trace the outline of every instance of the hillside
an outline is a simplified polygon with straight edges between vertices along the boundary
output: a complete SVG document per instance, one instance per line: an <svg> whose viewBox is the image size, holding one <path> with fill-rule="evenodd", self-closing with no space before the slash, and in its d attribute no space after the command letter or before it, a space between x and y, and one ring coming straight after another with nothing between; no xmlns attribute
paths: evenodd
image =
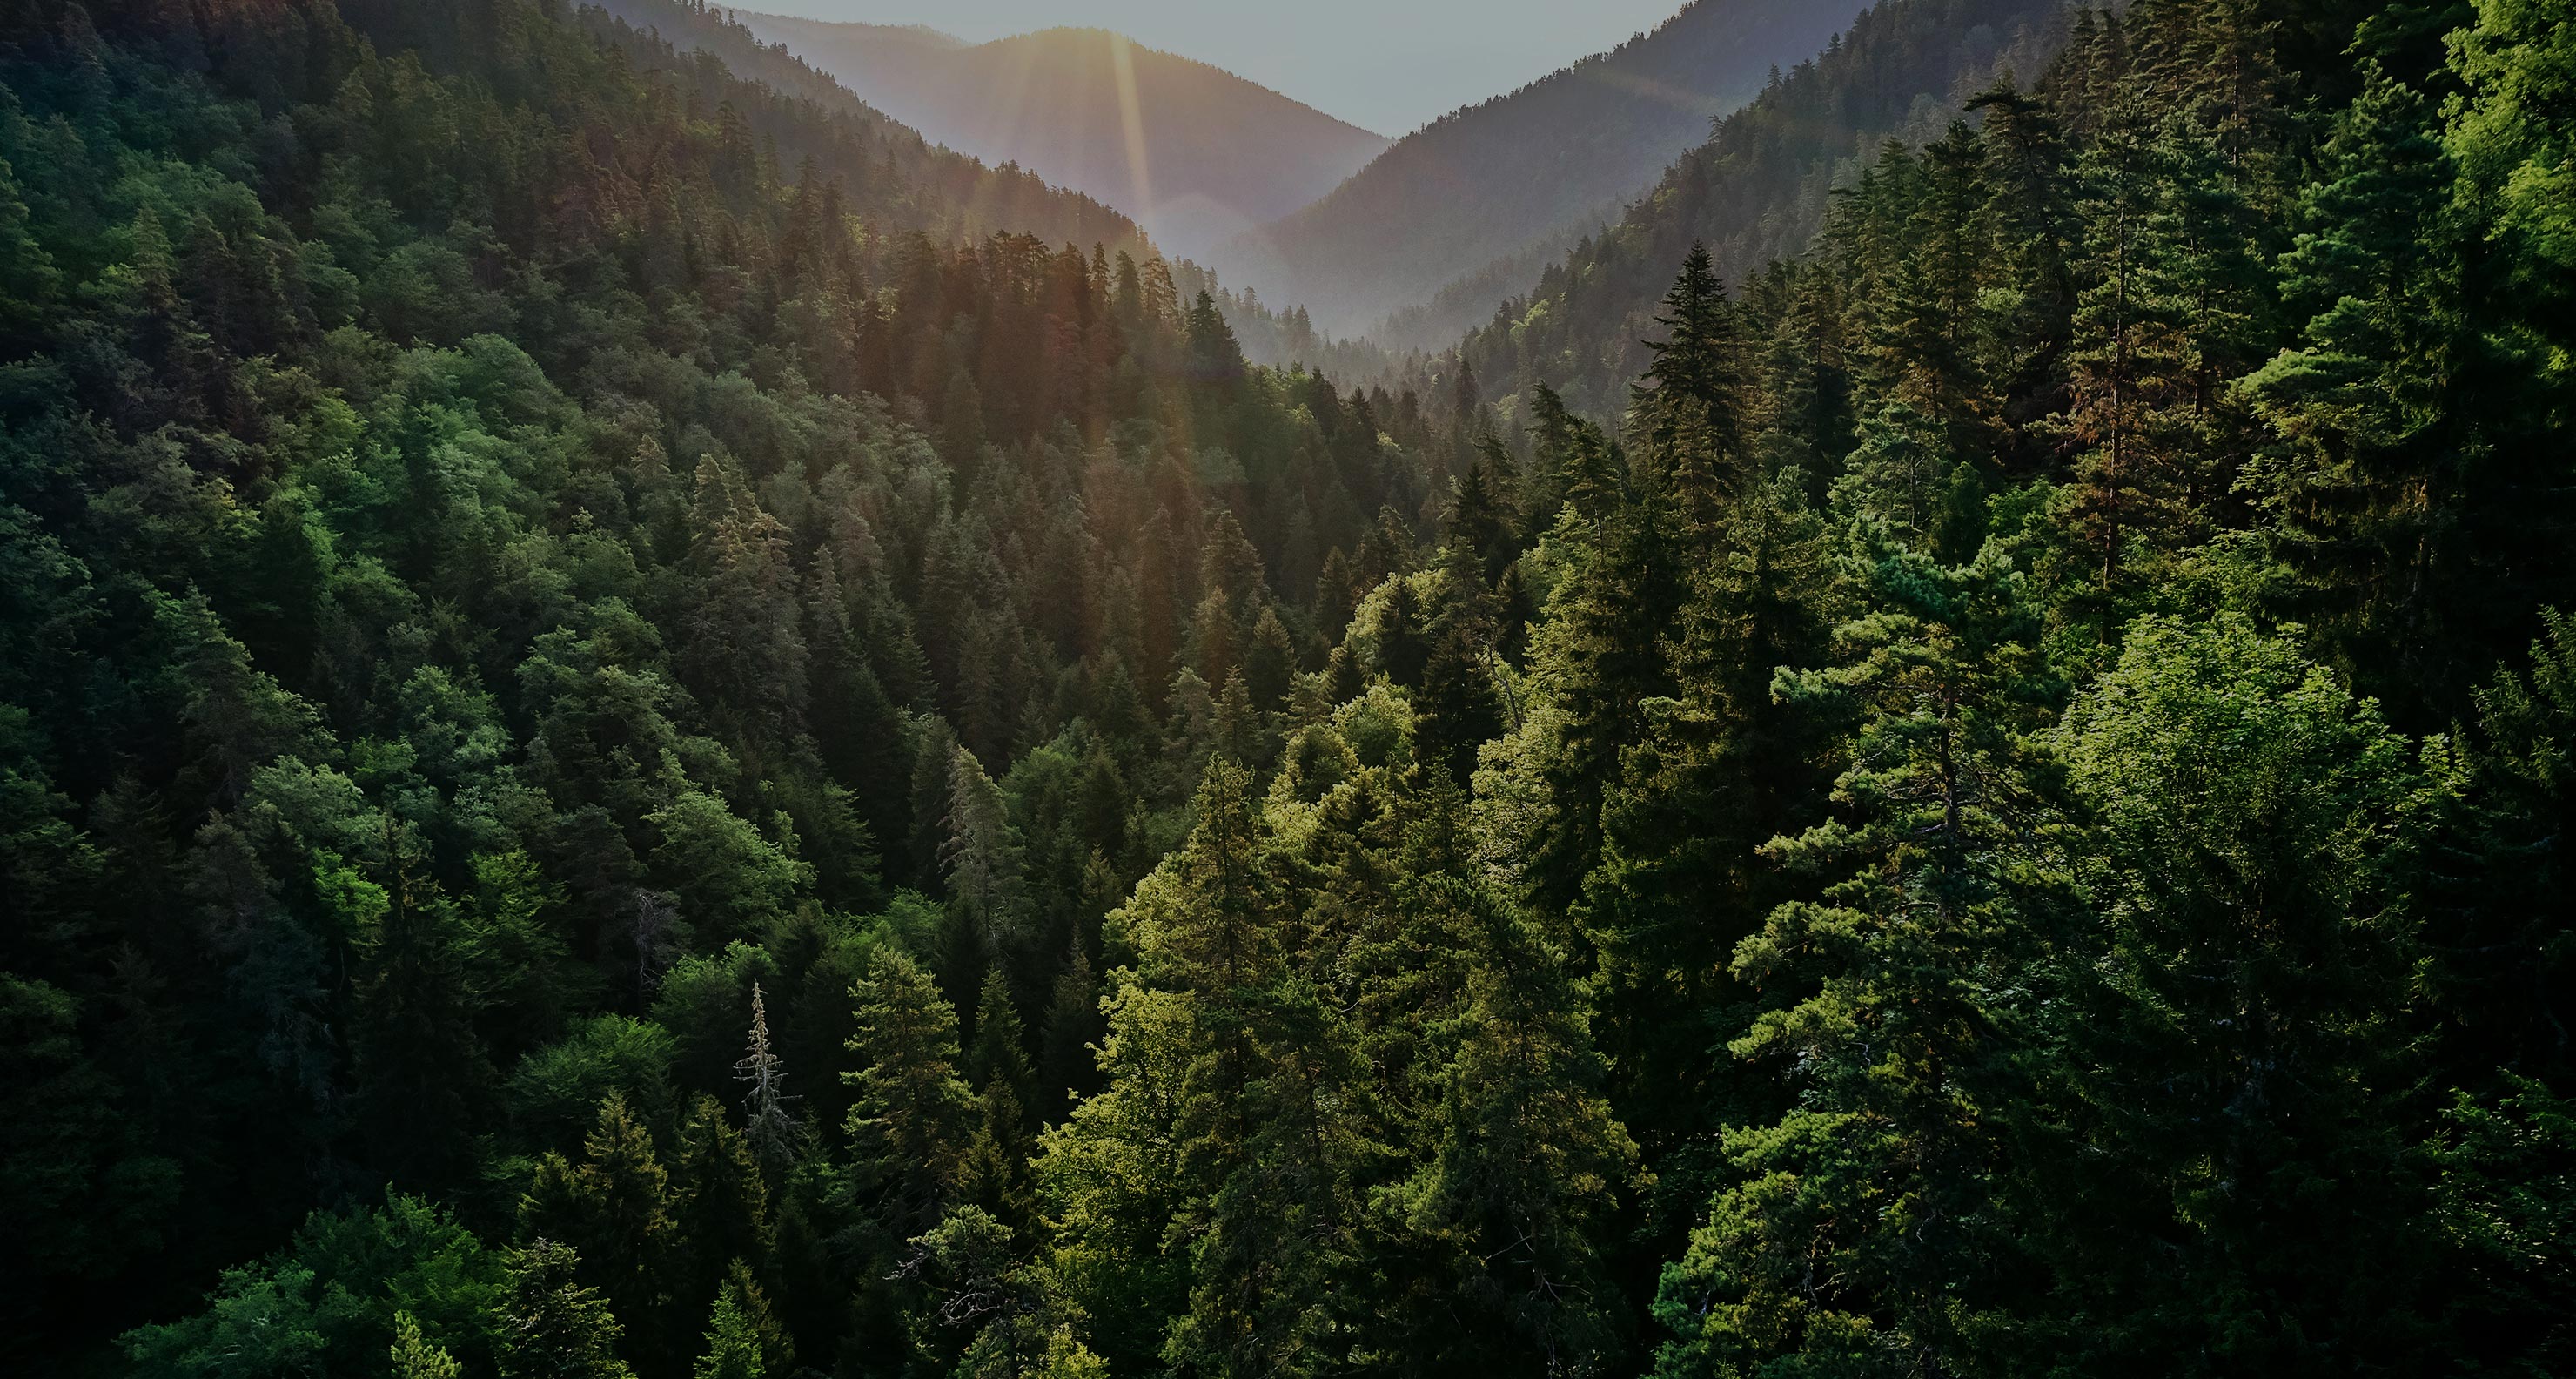
<svg viewBox="0 0 2576 1379"><path fill-rule="evenodd" d="M593 1133L609 1082L690 1192L770 1192L769 1207L703 1195L692 1244L653 1236L655 1281L612 1286L646 1375L683 1375L729 1263L750 1250L765 1294L816 1357L903 1343L904 1321L850 1316L850 1297L897 1270L902 1245L820 1171L805 1190L746 1156L730 1072L757 981L803 1126L840 1138L853 982L909 950L971 1002L993 971L1030 1011L1031 1056L1066 1088L1085 1081L1106 911L1182 831L1204 762L1269 736L1291 673L1324 654L1312 604L1323 560L1371 580L1418 558L1396 510L1420 525L1448 439L1395 400L1249 366L1210 299L1185 299L1126 219L1086 199L933 147L692 4L662 7L652 32L544 0L39 1L0 16L0 828L0 1022L20 1056L1 1077L2 1370L133 1375L380 1373L398 1328L382 1289L415 1264L442 1280L407 1306L433 1345L492 1375L505 1262L541 1268L540 1238L576 1247L582 1288L606 1285L606 1240L521 1198ZM1007 872L977 920L939 918L956 866ZM224 1320L127 1331L239 1284L261 1300ZM270 1282L255 1275L317 1231L356 1253ZM785 1282L770 1256L769 1210L811 1224ZM523 1358L502 1373L580 1372Z"/></svg>
<svg viewBox="0 0 2576 1379"><path fill-rule="evenodd" d="M752 140L766 141L787 176L806 158L840 172L855 211L891 228L921 229L943 240L1003 231L1034 234L1052 244L1098 244L1143 255L1152 252L1132 219L1090 197L1053 185L1030 171L992 167L925 140L917 132L864 103L831 78L790 55L764 46L747 29L697 0L609 0L578 18L625 52L640 74L664 73L711 107L730 101ZM393 28L399 39L442 42L427 10L416 28ZM396 8L386 23L400 26L404 12Z"/></svg>
<svg viewBox="0 0 2576 1379"><path fill-rule="evenodd" d="M2526 1379L2576 1374L2576 641L2576 246L2569 1L2135 0L2015 31L2001 0L1895 0L1627 221L1635 236L1726 229L1727 265L1686 243L1642 309L1637 371L1575 410L1542 383L1409 356L1385 389L1250 363L1226 312L1341 369L1371 361L1183 262L1043 235L1114 212L914 139L771 47L724 59L566 0L6 0L0 6L0 1231L0 1372L88 1379ZM1500 335L1530 340L1624 266L1594 241Z"/></svg>
<svg viewBox="0 0 2576 1379"><path fill-rule="evenodd" d="M1462 347L1474 370L1487 380L1545 381L1580 409L1604 415L1624 404L1627 383L1651 361L1646 339L1672 264L1696 242L1705 243L1729 280L1805 251L1822 224L1831 194L1885 138L1931 139L1978 89L2008 71L2037 74L2063 40L2065 7L2056 0L1881 0L1817 57L1800 62L1675 163L1622 217L1554 262L1504 315L1477 326Z"/></svg>
<svg viewBox="0 0 2576 1379"><path fill-rule="evenodd" d="M1168 252L1202 261L1238 231L1286 215L1331 190L1385 148L1388 141L1228 72L1096 29L1057 28L971 46L923 29L825 22L743 13L737 18L766 41L781 43L930 139L997 163L1014 162L1060 184L1084 191L1133 214Z"/></svg>
<svg viewBox="0 0 2576 1379"><path fill-rule="evenodd" d="M1653 31L1511 92L1447 115L1400 140L1328 196L1227 246L1217 260L1229 276L1272 300L1301 302L1322 329L1345 334L1366 329L1498 260L1525 256L1546 239L1587 229L1651 183L1677 155L1708 138L1711 122L1758 94L1774 70L1818 53L1860 6L1842 0L1694 0ZM1464 309L1475 319L1491 308L1485 303Z"/></svg>

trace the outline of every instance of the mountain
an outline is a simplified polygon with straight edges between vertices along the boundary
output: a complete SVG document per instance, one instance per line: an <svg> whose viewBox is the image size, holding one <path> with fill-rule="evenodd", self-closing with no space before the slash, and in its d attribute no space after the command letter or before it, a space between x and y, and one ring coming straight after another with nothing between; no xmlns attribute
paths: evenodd
<svg viewBox="0 0 2576 1379"><path fill-rule="evenodd" d="M1202 766L1274 742L1292 679L1328 654L1314 599L1422 565L1438 456L1465 443L1399 400L1249 365L1214 304L1097 201L932 145L694 0L188 0L0 3L0 686L0 1032L17 1057L0 1062L0 1374L373 1374L407 1333L403 1374L571 1372L510 1339L505 1274L594 1314L621 1361L570 1368L664 1379L691 1374L711 1298L752 1259L806 1356L895 1353L923 1374L959 1367L870 1319L922 1221L893 1232L832 1173L751 1166L724 1110L749 1021L795 1066L797 1111L825 1133L769 1141L790 1159L841 1137L855 982L910 949L972 996L989 969L1062 1007L1028 1034L1055 1095L1024 1100L1032 1132L1090 1072L1107 911L1187 829ZM670 1285L597 1274L618 1250L537 1179L582 1146L613 1099L611 1134L648 1133L701 1213L645 1239ZM935 916L968 873L995 878L974 928ZM436 1272L404 1318L374 1301ZM189 1317L209 1287L247 1298Z"/></svg>
<svg viewBox="0 0 2576 1379"><path fill-rule="evenodd" d="M827 22L745 13L736 17L766 41L781 43L932 139L997 163L1014 163L1127 210L1170 252L1199 259L1243 229L1285 216L1331 190L1387 147L1388 140L1210 65L1132 42L1122 35L1094 28L1059 28L973 45L927 29Z"/></svg>
<svg viewBox="0 0 2576 1379"><path fill-rule="evenodd" d="M1228 246L1218 260L1230 274L1273 300L1303 302L1323 329L1346 333L1368 327L1500 259L1525 256L1544 241L1601 224L1686 150L1707 138L1714 120L1762 92L1777 67L1814 56L1859 8L1848 0L1694 0L1653 31L1509 93L1447 115L1400 140L1330 195ZM1490 302L1467 309L1479 319Z"/></svg>
<svg viewBox="0 0 2576 1379"><path fill-rule="evenodd" d="M1055 185L1028 170L992 167L935 143L856 97L834 78L757 39L748 29L698 0L606 0L597 7L620 25L613 39L641 71L660 73L712 109L731 105L752 138L767 141L781 164L772 174L791 175L807 159L843 181L848 210L891 229L921 229L939 239L974 238L997 232L1034 234L1049 243L1100 244L1144 257L1154 252L1133 219L1085 194ZM396 32L407 41L442 41L427 13ZM406 11L395 5L383 23L399 27Z"/></svg>
<svg viewBox="0 0 2576 1379"><path fill-rule="evenodd" d="M1902 0L1732 131L1573 268L1609 280L1694 235L1673 263L1616 428L1531 389L1341 390L1309 370L1252 367L1196 267L997 228L978 196L1054 231L1109 211L924 143L765 48L731 72L693 0L678 42L572 0L0 0L0 1199L0 1372L78 1379L1102 1379L1539 1379L2562 1376L2576 1372L2576 768L2576 484L2576 237L2566 1L2417 10L2365 0L2154 0L2016 21L1999 0ZM1584 289L1533 303L1509 334L1598 351L1629 303ZM1955 103L1956 43L2026 79Z"/></svg>
<svg viewBox="0 0 2576 1379"><path fill-rule="evenodd" d="M1469 334L1461 349L1477 376L1498 382L1546 382L1578 409L1604 415L1624 404L1628 383L1652 358L1640 340L1657 333L1654 319L1674 263L1702 241L1730 281L1804 252L1822 224L1831 194L1880 143L1893 137L1928 143L1962 109L1970 95L2007 73L2038 74L2065 40L2065 7L2056 0L1887 0L1862 14L1820 55L1771 82L1748 106L1725 119L1708 141L1684 155L1621 219L1546 268L1533 290Z"/></svg>

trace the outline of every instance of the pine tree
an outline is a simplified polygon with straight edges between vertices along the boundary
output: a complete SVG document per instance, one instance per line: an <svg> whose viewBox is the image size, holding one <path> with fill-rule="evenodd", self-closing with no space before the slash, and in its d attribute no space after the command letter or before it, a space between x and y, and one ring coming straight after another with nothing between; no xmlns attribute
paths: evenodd
<svg viewBox="0 0 2576 1379"><path fill-rule="evenodd" d="M2124 106L2108 121L2079 161L2080 284L2070 363L2072 402L2062 421L2067 441L2079 454L2063 517L2074 567L2066 581L2105 643L2137 588L2157 573L2153 558L2170 527L2190 519L2174 467L2180 440L2171 423L2188 361L2177 319L2181 306L2166 291L2155 223L2162 187L2154 127L2142 111Z"/></svg>
<svg viewBox="0 0 2576 1379"><path fill-rule="evenodd" d="M1996 994L2011 990L2010 972L2042 946L2057 893L2037 845L2047 773L2032 740L2056 689L2035 648L2040 624L2023 577L1994 546L1968 567L1943 567L1864 527L1845 558L1866 610L1837 630L1841 665L1778 674L1777 694L1860 715L1834 799L1846 813L1765 848L1782 864L1830 879L1821 900L1783 903L1735 952L1733 974L1766 993L1768 1006L1730 1046L1742 1058L1775 1061L1790 1072L1798 1102L1773 1124L1728 1131L1723 1143L1735 1170L1681 1259L1666 1267L1655 1313L1678 1336L1659 1360L1665 1374L1702 1373L1765 1363L1810 1364L1857 1352L1962 1369L2021 1297L2019 1243L1998 1224L1998 1115L2033 1095Z"/></svg>
<svg viewBox="0 0 2576 1379"><path fill-rule="evenodd" d="M1041 1056L1037 1072L1037 1091L1029 1109L1042 1122L1054 1120L1068 1097L1091 1093L1097 1083L1095 1058L1090 1048L1100 1036L1099 986L1086 951L1078 940L1059 967L1041 1029Z"/></svg>
<svg viewBox="0 0 2576 1379"><path fill-rule="evenodd" d="M464 1140L466 1128L485 1120L496 1077L475 1024L480 1011L472 976L472 938L453 903L418 875L418 842L398 835L390 841L397 855L384 886L364 885L374 938L358 1030L362 1075L369 1089L361 1111L381 1161L394 1170L397 1182L413 1188L456 1182L469 1171L471 1148Z"/></svg>
<svg viewBox="0 0 2576 1379"><path fill-rule="evenodd" d="M1872 328L1869 342L1887 376L1882 396L1924 418L1935 441L1939 470L1990 464L2000 407L1980 369L1992 328L1982 302L1996 258L1985 145L1963 122L1954 122L1942 138L1924 149L1905 235L1912 248L1895 265L1880 300L1871 303Z"/></svg>
<svg viewBox="0 0 2576 1379"><path fill-rule="evenodd" d="M1017 958L1030 926L1022 837L1010 820L1002 792L972 753L959 745L951 754L945 841L941 853L956 930L962 940L958 951L946 955L951 966L969 974L991 963Z"/></svg>
<svg viewBox="0 0 2576 1379"><path fill-rule="evenodd" d="M1592 1373L1618 1350L1620 1323L1602 1251L1608 1224L1637 1164L1636 1148L1601 1094L1607 1071L1589 1039L1587 1001L1568 954L1463 861L1452 840L1466 836L1459 794L1433 785L1406 851L1418 880L1407 887L1402 906L1414 923L1429 925L1464 979L1443 1019L1426 1022L1435 1040L1457 1039L1424 1073L1427 1146L1411 1178L1392 1194L1418 1243L1406 1251L1436 1262L1429 1293L1397 1296L1383 1319L1409 1372Z"/></svg>
<svg viewBox="0 0 2576 1379"><path fill-rule="evenodd" d="M1740 317L1716 275L1706 245L1695 243L1663 301L1664 313L1653 319L1666 330L1666 339L1647 345L1654 359L1632 403L1653 450L1672 451L1684 435L1696 437L1721 467L1741 455L1748 436L1745 391L1748 383ZM1676 487L1688 492L1697 483L1722 483L1722 470L1697 480L1688 476L1692 465L1704 462L1694 458L1667 462L1676 474Z"/></svg>
<svg viewBox="0 0 2576 1379"><path fill-rule="evenodd" d="M764 1164L774 1171L792 1163L801 1153L805 1143L805 1128L788 1107L796 1098L785 1091L783 1060L772 1050L762 987L756 980L752 992L752 1019L746 1056L735 1064L735 1078L749 1087L744 1096L745 1133Z"/></svg>
<svg viewBox="0 0 2576 1379"><path fill-rule="evenodd" d="M397 1310L394 1320L396 1336L390 1348L390 1368L393 1379L460 1379L463 1367L448 1352L425 1338L417 1321L409 1311Z"/></svg>
<svg viewBox="0 0 2576 1379"><path fill-rule="evenodd" d="M2576 808L2576 767L2561 745L2576 739L2576 620L2553 608L2543 613L2546 636L2532 645L2528 671L2502 674L2479 697L2477 731L2463 742L2468 785L2435 849L2424 934L2436 999L2453 1015L2439 1051L2452 1076L2467 1087L2485 1081L2499 1064L2528 1076L2559 1075L2576 1061L2576 1000L2571 1000L2570 965L2576 962L2576 926L2567 922L2570 875L2559 844Z"/></svg>
<svg viewBox="0 0 2576 1379"><path fill-rule="evenodd" d="M1425 636L1429 644L1414 697L1419 757L1462 784L1473 777L1481 745L1502 731L1501 708L1488 664L1494 632L1491 594L1483 584L1480 561L1471 543L1462 536L1448 546L1439 574L1439 592L1430 613Z"/></svg>
<svg viewBox="0 0 2576 1379"><path fill-rule="evenodd" d="M758 1338L732 1287L718 1293L705 1337L704 1348L693 1369L693 1379L763 1379L767 1372Z"/></svg>
<svg viewBox="0 0 2576 1379"><path fill-rule="evenodd" d="M687 1244L695 1278L683 1296L704 1297L713 1291L716 1271L724 1260L748 1260L765 1264L772 1257L771 1195L747 1136L727 1123L720 1105L713 1097L696 1097L680 1130L674 1217Z"/></svg>
<svg viewBox="0 0 2576 1379"><path fill-rule="evenodd" d="M599 1292L578 1282L582 1262L572 1247L540 1238L518 1252L512 1261L510 1297L498 1335L499 1373L506 1379L633 1379L633 1373L615 1352L624 1330Z"/></svg>
<svg viewBox="0 0 2576 1379"><path fill-rule="evenodd" d="M688 618L677 664L723 721L729 740L764 763L782 749L785 739L803 728L810 684L802 602L793 569L788 529L760 505L734 460L720 452L700 461L691 525L691 561L702 582Z"/></svg>
<svg viewBox="0 0 2576 1379"><path fill-rule="evenodd" d="M1253 707L1263 714L1275 714L1284 709L1296 670L1295 654L1286 628L1275 608L1264 606L1255 624L1244 654L1242 672Z"/></svg>
<svg viewBox="0 0 2576 1379"><path fill-rule="evenodd" d="M648 1130L634 1118L622 1093L612 1093L599 1107L597 1125L584 1142L584 1159L576 1165L559 1154L546 1155L517 1207L521 1229L530 1239L564 1241L567 1257L577 1250L579 1276L599 1289L620 1315L637 1319L638 1334L630 1338L631 1347L648 1347L658 1343L665 1301L682 1232L673 1214L674 1196Z"/></svg>
<svg viewBox="0 0 2576 1379"><path fill-rule="evenodd" d="M1825 659L1829 578L1821 523L1805 506L1793 475L1752 491L1729 513L1722 541L1701 570L1666 652L1674 668L1674 693L1649 703L1646 734L1621 760L1618 782L1604 800L1602 861L1585 883L1590 932L1603 954L1605 1016L1600 1037L1617 1059L1617 1104L1632 1129L1658 1151L1752 1110L1707 1057L1706 1019L1744 999L1724 975L1731 952L1788 896L1780 871L1757 855L1765 843L1816 816L1829 783L1832 721L1773 697L1774 673L1815 668Z"/></svg>
<svg viewBox="0 0 2576 1379"><path fill-rule="evenodd" d="M1094 1289L1093 1317L1109 1317L1106 1289L1152 1297L1133 1321L1161 1331L1149 1344L1168 1355L1233 1372L1269 1371L1274 1357L1328 1344L1362 1295L1350 1288L1363 1213L1353 1179L1372 1153L1362 1058L1346 1020L1290 959L1286 901L1246 770L1222 759L1211 765L1194 805L1196 824L1186 844L1143 884L1121 915L1140 952L1136 978L1113 1000L1103 1059L1110 1086L1050 1137L1046 1170L1058 1193L1075 1192L1067 1247L1092 1277L1131 1272L1134 1277ZM1159 1237L1165 1220L1193 1222L1191 1245L1166 1263ZM1109 1167L1134 1155L1153 1168L1144 1180Z"/></svg>
<svg viewBox="0 0 2576 1379"><path fill-rule="evenodd" d="M2090 819L2083 878L2105 951L2076 948L2036 1037L2064 1051L2056 1115L2083 1143L2031 1190L2050 1219L2075 1228L2031 1232L2057 1277L2082 1276L2068 1333L2081 1354L2204 1353L2220 1363L2280 1372L2321 1364L2317 1337L2362 1344L2396 1370L2430 1363L2416 1310L2432 1241L2423 1233L2430 1205L2398 1127L2421 1079L2419 1044L2399 1028L2402 991L2421 969L2409 888L2414 866L2393 825L2429 803L2408 744L2321 669L2237 615L2199 625L2153 616L2132 623L2117 665L2075 702L2062 729L2070 785ZM2332 1182L2331 1205L2310 1186Z"/></svg>
<svg viewBox="0 0 2576 1379"><path fill-rule="evenodd" d="M2284 351L2245 380L2245 391L2283 444L2247 477L2268 508L2267 536L2293 576L2286 609L2309 622L2339 663L2407 715L2459 711L2485 670L2529 630L2520 611L2555 598L2554 563L2539 554L2557 548L2567 514L2523 466L2510 419L2534 407L2526 371L2482 331L2474 296L2481 254L2454 210L2455 162L2440 140L2428 101L2371 66L2361 96L2343 112L2325 150L2324 176L2307 191L2300 221L2311 228L2278 263L2286 305L2310 313L2299 348Z"/></svg>
<svg viewBox="0 0 2576 1379"><path fill-rule="evenodd" d="M1751 360L1740 309L1726 297L1703 247L1696 245L1665 300L1667 339L1648 344L1655 358L1631 403L1635 430L1644 442L1640 455L1644 511L1634 531L1686 545L1707 538L1718 526L1724 506L1748 483L1752 434Z"/></svg>
<svg viewBox="0 0 2576 1379"><path fill-rule="evenodd" d="M967 1149L962 1198L995 1213L1004 1222L1025 1221L1030 1212L1025 1167L1034 1143L1025 1112L1035 1098L1034 1074L1028 1062L1022 1025L1001 968L987 970L979 997L973 1042L965 1060L966 1084L976 1088L975 1133Z"/></svg>
<svg viewBox="0 0 2576 1379"><path fill-rule="evenodd" d="M0 331L12 339L32 329L49 309L60 282L60 273L43 246L28 231L28 209L13 171L5 159L0 158L0 266L0 314Z"/></svg>
<svg viewBox="0 0 2576 1379"><path fill-rule="evenodd" d="M934 1222L962 1178L970 1124L971 1092L956 1072L959 1054L956 1016L924 968L895 947L882 945L871 956L867 975L852 990L858 1031L848 1042L862 1068L843 1077L857 1092L846 1126L859 1175L889 1227L899 1237L914 1234Z"/></svg>
<svg viewBox="0 0 2576 1379"><path fill-rule="evenodd" d="M1669 669L1660 644L1679 606L1674 548L1651 502L1632 502L1615 479L1616 451L1583 436L1569 470L1568 507L1556 533L1567 542L1565 563L1529 650L1529 707L1500 753L1501 789L1518 802L1506 820L1513 833L1506 839L1531 903L1543 911L1570 913L1580 904L1584 882L1600 861L1602 804L1616 780L1620 759L1645 733L1644 704L1670 693Z"/></svg>

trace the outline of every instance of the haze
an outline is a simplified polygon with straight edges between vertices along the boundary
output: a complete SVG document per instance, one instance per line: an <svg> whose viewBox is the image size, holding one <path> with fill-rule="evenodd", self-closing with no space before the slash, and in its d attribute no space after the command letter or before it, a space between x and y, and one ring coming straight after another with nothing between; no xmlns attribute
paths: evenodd
<svg viewBox="0 0 2576 1379"><path fill-rule="evenodd" d="M1380 134L1397 137L1458 106L1511 90L1584 55L1611 48L1671 16L1683 0L1593 0L1579 7L1546 0L1222 0L756 0L739 8L825 19L926 25L978 42L1052 26L1095 26L1119 30L1161 48L1212 63Z"/></svg>

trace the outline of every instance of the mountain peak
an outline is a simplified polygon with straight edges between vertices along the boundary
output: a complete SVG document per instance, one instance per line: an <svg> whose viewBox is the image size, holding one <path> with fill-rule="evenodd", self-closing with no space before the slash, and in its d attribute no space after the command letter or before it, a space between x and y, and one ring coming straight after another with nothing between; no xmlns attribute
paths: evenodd
<svg viewBox="0 0 2576 1379"><path fill-rule="evenodd" d="M1435 296L1443 287L1598 224L1650 184L1674 159L1709 136L1712 121L1757 96L1776 68L1813 56L1862 9L1861 0L1694 0L1654 29L1513 90L1443 115L1397 142L1344 185L1297 213L1227 246L1223 261L1231 273L1275 300L1300 300L1331 332L1353 333ZM1481 319L1493 303L1480 300L1456 326Z"/></svg>
<svg viewBox="0 0 2576 1379"><path fill-rule="evenodd" d="M1387 139L1210 64L1149 46L1117 31L1095 26L1059 26L972 44L943 46L889 27L742 13L737 17L764 41L781 43L846 84L862 98L938 142L997 163L1011 162L1128 211L1168 250L1198 259L1235 234L1293 212L1340 183L1387 147Z"/></svg>

